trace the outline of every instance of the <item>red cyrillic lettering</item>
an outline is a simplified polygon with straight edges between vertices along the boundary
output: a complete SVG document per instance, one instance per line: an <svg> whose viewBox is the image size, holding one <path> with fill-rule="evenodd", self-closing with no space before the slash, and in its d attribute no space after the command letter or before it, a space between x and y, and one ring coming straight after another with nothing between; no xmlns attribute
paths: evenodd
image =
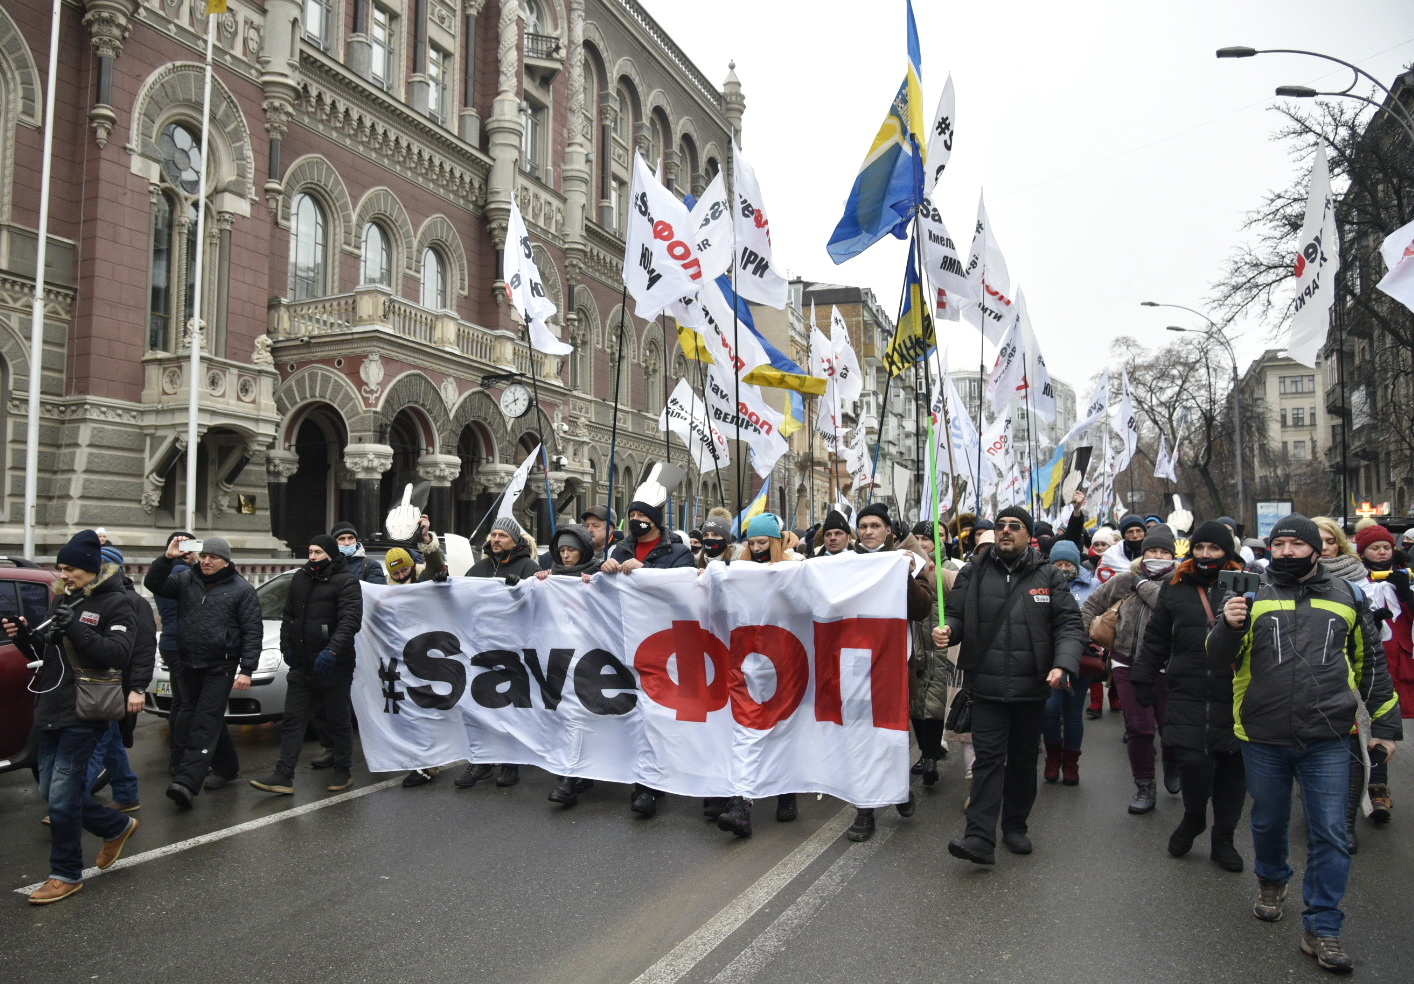
<svg viewBox="0 0 1414 984"><path fill-rule="evenodd" d="M802 701L809 679L808 657L801 642L789 631L776 625L740 626L732 632L730 656L732 669L729 688L733 717L742 726L761 730L769 729L794 713ZM762 655L772 663L776 678L775 692L765 702L758 702L752 698L742 671L743 660L752 653Z"/></svg>
<svg viewBox="0 0 1414 984"><path fill-rule="evenodd" d="M644 694L660 705L675 710L677 720L705 722L709 713L725 706L728 698L728 678L731 659L726 645L696 622L674 620L671 628L660 631L643 640L636 652L634 662ZM676 655L678 680L674 681L667 670L668 659ZM707 663L712 663L712 681L707 681Z"/></svg>

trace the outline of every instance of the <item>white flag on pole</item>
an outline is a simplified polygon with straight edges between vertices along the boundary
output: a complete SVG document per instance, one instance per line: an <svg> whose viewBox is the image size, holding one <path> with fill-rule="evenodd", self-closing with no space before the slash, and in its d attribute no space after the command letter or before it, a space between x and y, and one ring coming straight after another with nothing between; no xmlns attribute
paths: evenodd
<svg viewBox="0 0 1414 984"><path fill-rule="evenodd" d="M700 473L706 473L730 465L727 437L710 422L705 402L696 394L685 380L680 379L659 419L659 431L667 430L681 438L688 449L694 464Z"/></svg>
<svg viewBox="0 0 1414 984"><path fill-rule="evenodd" d="M497 515L500 518L512 517L512 511L524 489L530 472L540 455L539 445L526 456L511 478L502 496Z"/></svg>
<svg viewBox="0 0 1414 984"><path fill-rule="evenodd" d="M744 158L734 138L733 143L735 208L732 214L736 238L736 267L735 290L740 297L776 308L784 308L787 302L789 283L773 264L769 221L760 187L754 172Z"/></svg>
<svg viewBox="0 0 1414 984"><path fill-rule="evenodd" d="M1414 221L1393 232L1382 242L1381 253L1388 270L1376 287L1414 312Z"/></svg>
<svg viewBox="0 0 1414 984"><path fill-rule="evenodd" d="M983 431L981 436L983 461L990 462L997 475L1006 475L1014 462L1013 412L1011 407L1006 407Z"/></svg>
<svg viewBox="0 0 1414 984"><path fill-rule="evenodd" d="M1127 370L1122 372L1122 397L1120 407L1120 430L1124 445L1111 475L1116 476L1128 467L1137 449L1139 441L1139 425L1128 381Z"/></svg>
<svg viewBox="0 0 1414 984"><path fill-rule="evenodd" d="M962 317L980 329L988 341L998 345L1012 319L1009 276L1004 258L992 232L982 196L979 194L977 219L965 273L967 280L967 293L960 305Z"/></svg>
<svg viewBox="0 0 1414 984"><path fill-rule="evenodd" d="M931 196L950 159L954 139L956 104L953 81L949 73L944 85L927 146L924 191L925 196Z"/></svg>
<svg viewBox="0 0 1414 984"><path fill-rule="evenodd" d="M531 347L537 351L558 356L570 354L574 346L557 339L546 322L558 312L555 304L549 299L533 256L532 246L517 203L512 199L505 246L502 258L502 277L510 302L528 326Z"/></svg>
<svg viewBox="0 0 1414 984"><path fill-rule="evenodd" d="M836 306L831 307L831 330L830 343L835 359L836 384L844 407L852 408L862 394L863 384L863 377L857 355L853 347L846 322Z"/></svg>
<svg viewBox="0 0 1414 984"><path fill-rule="evenodd" d="M739 383L740 401L736 395L737 381L720 367L713 364L707 367L707 387L705 393L709 418L715 430L734 437L739 423L741 440L749 446L752 467L762 479L768 476L781 456L789 449L779 430L785 417L767 403L757 386L743 382Z"/></svg>
<svg viewBox="0 0 1414 984"><path fill-rule="evenodd" d="M655 179L640 154L635 153L633 184L628 209L625 256L623 270L624 283L635 301L637 316L651 321L674 300L695 295L703 285L701 263L694 245L694 230L686 206Z"/></svg>
<svg viewBox="0 0 1414 984"><path fill-rule="evenodd" d="M1301 364L1314 367L1328 333L1331 309L1335 296L1335 280L1339 267L1339 240L1325 148L1318 142L1312 170L1310 188L1294 271L1296 286L1290 339L1287 348L1288 356Z"/></svg>
<svg viewBox="0 0 1414 984"><path fill-rule="evenodd" d="M689 214L693 230L693 243L698 250L704 283L714 280L731 269L733 254L732 213L723 175L719 171Z"/></svg>
<svg viewBox="0 0 1414 984"><path fill-rule="evenodd" d="M669 313L683 326L698 332L713 362L724 367L733 367L739 375L747 375L752 369L768 364L770 360L755 334L749 330L733 331L733 311L713 279L705 283L696 298L671 301ZM740 342L739 352L736 346Z"/></svg>
<svg viewBox="0 0 1414 984"><path fill-rule="evenodd" d="M1178 455L1179 445L1177 441L1171 453L1167 450L1166 438L1161 432L1161 443L1154 472L1154 477L1166 479L1170 481L1177 482L1176 464Z"/></svg>
<svg viewBox="0 0 1414 984"><path fill-rule="evenodd" d="M1108 370L1102 372L1086 405L1082 409L1079 421L1057 444L1067 444L1104 417L1109 407L1109 396L1110 378Z"/></svg>
<svg viewBox="0 0 1414 984"><path fill-rule="evenodd" d="M994 410L999 411L1002 406L1013 400L1023 404L1048 423L1055 419L1055 405L1053 384L1029 319L1023 294L1018 290L1012 324L1000 345L998 355L988 382L988 389Z"/></svg>

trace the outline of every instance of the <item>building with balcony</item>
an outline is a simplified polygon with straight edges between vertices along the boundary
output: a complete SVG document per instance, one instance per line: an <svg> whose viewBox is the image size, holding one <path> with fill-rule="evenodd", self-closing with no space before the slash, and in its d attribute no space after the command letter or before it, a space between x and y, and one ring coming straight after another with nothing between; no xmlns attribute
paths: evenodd
<svg viewBox="0 0 1414 984"><path fill-rule="evenodd" d="M186 454L197 456L197 530L224 533L245 556L300 551L310 536L345 518L372 535L407 482L430 482L434 528L471 534L527 451L544 440L552 470L529 481L518 514L543 539L551 511L570 512L607 496L614 394L621 395L613 498L620 509L664 446L657 424L665 370L684 364L672 334L620 306L624 224L634 149L640 149L678 193L701 192L729 156L731 132L740 128L745 102L734 74L717 88L634 0L236 0L217 22L204 200L198 200L206 0L67 0L63 8L45 304L37 542L45 555L79 527L102 525L129 550L153 553L184 520ZM0 368L7 419L0 540L20 542L30 299L35 279L48 4L0 0ZM498 261L512 200L519 202L562 336L577 347L564 359L533 355L506 301ZM200 321L199 446L186 448L189 356ZM533 381L538 398L517 418L501 412L504 388Z"/></svg>
<svg viewBox="0 0 1414 984"><path fill-rule="evenodd" d="M1253 471L1253 500L1292 500L1296 509L1310 515L1330 510L1329 485L1324 459L1330 432L1330 419L1324 402L1328 389L1326 363L1319 359L1315 369L1291 360L1282 349L1269 349L1251 363L1240 380L1245 407L1249 407L1256 424L1243 430L1250 437L1255 437L1255 447L1247 456Z"/></svg>

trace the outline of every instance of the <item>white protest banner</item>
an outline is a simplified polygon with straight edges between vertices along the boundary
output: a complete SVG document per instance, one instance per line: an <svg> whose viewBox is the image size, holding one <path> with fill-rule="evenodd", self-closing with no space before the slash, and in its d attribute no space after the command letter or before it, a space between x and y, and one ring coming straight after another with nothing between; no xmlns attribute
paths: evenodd
<svg viewBox="0 0 1414 984"><path fill-rule="evenodd" d="M706 473L730 465L726 436L712 424L704 402L684 379L679 381L660 416L658 425L660 431L669 430L683 440L699 472Z"/></svg>
<svg viewBox="0 0 1414 984"><path fill-rule="evenodd" d="M739 428L740 439L749 445L751 465L761 478L768 476L781 456L789 449L780 432L785 417L769 405L755 385L737 381L714 363L707 367L707 382L704 394L710 421L717 432L736 437ZM740 399L736 395L739 386Z"/></svg>
<svg viewBox="0 0 1414 984"><path fill-rule="evenodd" d="M628 209L623 277L626 288L634 298L638 317L650 321L675 300L696 294L703 284L701 264L693 244L693 227L686 206L656 180L639 153L635 153L633 184Z"/></svg>
<svg viewBox="0 0 1414 984"><path fill-rule="evenodd" d="M512 517L512 511L524 489L528 479L529 473L539 458L541 446L537 445L535 449L529 453L516 470L503 493L498 510L498 518Z"/></svg>
<svg viewBox="0 0 1414 984"><path fill-rule="evenodd" d="M988 390L995 411L1012 399L1020 403L1049 423L1055 418L1054 387L1029 319L1023 294L1018 290L1011 326L1001 344L988 384Z"/></svg>
<svg viewBox="0 0 1414 984"><path fill-rule="evenodd" d="M1290 338L1287 347L1287 356L1304 365L1315 367L1328 333L1331 307L1334 303L1336 288L1335 281L1339 267L1339 240L1324 144L1317 142L1308 199L1294 271L1296 285Z"/></svg>
<svg viewBox="0 0 1414 984"><path fill-rule="evenodd" d="M1003 256L995 240L985 208L983 196L979 193L978 213L966 271L968 284L967 293L960 305L963 317L981 330L988 341L999 345L1004 333L1012 321L1009 273Z"/></svg>
<svg viewBox="0 0 1414 984"><path fill-rule="evenodd" d="M532 245L517 204L513 199L509 216L506 241L502 256L502 277L509 300L528 327L531 347L538 351L557 356L571 354L573 346L556 338L546 322L558 312L555 304L549 299L533 256Z"/></svg>
<svg viewBox="0 0 1414 984"><path fill-rule="evenodd" d="M557 775L642 785L692 797L820 792L862 807L881 807L907 800L909 759L908 626L905 609L909 558L898 552L770 566L713 562L701 576L694 570L639 570L630 575L596 575L588 585L577 578L526 579L511 587L497 579L465 579L406 586L363 585L364 609L352 695L368 769L381 773L457 762L532 764Z"/></svg>
<svg viewBox="0 0 1414 984"><path fill-rule="evenodd" d="M769 221L760 187L754 172L742 155L740 148L733 138L734 186L737 206L733 213L736 244L737 272L734 289L740 297L776 308L784 308L787 302L789 286L788 281L773 264Z"/></svg>
<svg viewBox="0 0 1414 984"><path fill-rule="evenodd" d="M690 214L693 231L693 241L701 263L703 282L710 282L731 269L733 258L732 213L723 174L719 172L692 208Z"/></svg>
<svg viewBox="0 0 1414 984"><path fill-rule="evenodd" d="M851 409L862 394L863 384L863 376L857 354L852 344L845 319L836 306L831 305L831 331L830 340L835 359L834 365L836 382L838 393L844 407Z"/></svg>
<svg viewBox="0 0 1414 984"><path fill-rule="evenodd" d="M1395 299L1414 312L1414 222L1410 222L1393 233L1384 240L1381 247L1381 253L1388 271L1376 286L1380 290Z"/></svg>
<svg viewBox="0 0 1414 984"><path fill-rule="evenodd" d="M1127 370L1124 370L1122 376L1122 396L1120 405L1119 422L1120 432L1124 442L1123 449L1115 462L1111 477L1116 476L1129 466L1139 442L1139 423L1128 381Z"/></svg>

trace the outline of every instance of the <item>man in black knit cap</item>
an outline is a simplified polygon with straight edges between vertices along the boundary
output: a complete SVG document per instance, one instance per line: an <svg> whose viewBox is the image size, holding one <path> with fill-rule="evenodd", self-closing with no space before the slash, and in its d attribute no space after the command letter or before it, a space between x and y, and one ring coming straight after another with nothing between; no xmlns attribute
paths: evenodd
<svg viewBox="0 0 1414 984"><path fill-rule="evenodd" d="M965 835L948 843L951 855L980 864L994 864L996 830L999 814L1004 844L1013 854L1031 853L1027 821L1037 790L1036 770L1044 706L1052 689L1066 688L1077 677L1084 638L1079 609L1065 579L1030 543L1033 524L1030 514L1019 506L999 511L995 523L996 543L980 560L963 568L957 577L946 608L946 624L933 631L936 646L961 645L959 664L973 699L972 728L975 759Z"/></svg>

